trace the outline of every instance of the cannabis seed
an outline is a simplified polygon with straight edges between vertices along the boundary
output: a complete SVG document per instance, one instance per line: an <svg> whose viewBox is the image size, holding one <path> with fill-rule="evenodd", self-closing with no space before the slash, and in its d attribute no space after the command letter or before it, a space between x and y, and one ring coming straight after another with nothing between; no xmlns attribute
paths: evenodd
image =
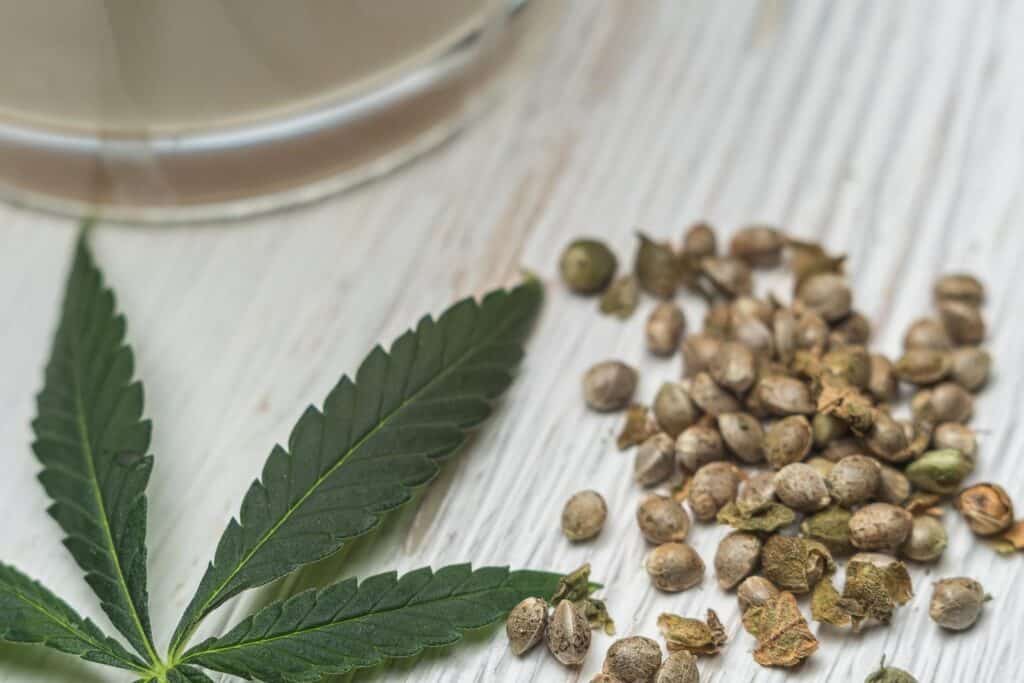
<svg viewBox="0 0 1024 683"><path fill-rule="evenodd" d="M742 475L741 471L732 463L724 462L712 462L699 467L690 483L688 501L693 512L698 520L707 522L713 520L721 508L729 502L735 500Z"/></svg>
<svg viewBox="0 0 1024 683"><path fill-rule="evenodd" d="M895 370L900 378L918 386L924 386L934 384L948 376L952 369L953 363L952 353L948 351L942 351L929 348L912 348L905 352L895 365Z"/></svg>
<svg viewBox="0 0 1024 683"><path fill-rule="evenodd" d="M893 363L882 354L872 353L870 357L870 370L867 388L872 397L881 402L892 401L898 396L898 380Z"/></svg>
<svg viewBox="0 0 1024 683"><path fill-rule="evenodd" d="M781 308L774 311L772 322L773 342L779 360L784 363L789 363L792 359L797 348L798 327L796 317L790 309Z"/></svg>
<svg viewBox="0 0 1024 683"><path fill-rule="evenodd" d="M560 269L564 282L572 291L582 294L591 294L601 291L612 281L617 265L616 257L603 242L592 239L579 239L570 243L563 252L560 262Z"/></svg>
<svg viewBox="0 0 1024 683"><path fill-rule="evenodd" d="M603 665L603 672L612 676L624 683L647 683L656 673L662 662L662 655L660 647L657 642L652 639L640 636L633 636L617 640L611 645L607 652Z"/></svg>
<svg viewBox="0 0 1024 683"><path fill-rule="evenodd" d="M900 507L886 503L871 503L854 512L849 523L851 544L862 550L882 550L894 548L902 544L910 534L913 518L907 511Z"/></svg>
<svg viewBox="0 0 1024 683"><path fill-rule="evenodd" d="M733 310L731 318L730 330L732 339L750 349L753 353L766 358L771 358L774 354L774 338L771 330L764 322L754 315Z"/></svg>
<svg viewBox="0 0 1024 683"><path fill-rule="evenodd" d="M648 350L655 355L662 356L670 356L675 352L685 331L685 318L681 309L675 304L671 302L662 302L655 307L648 318L645 329L647 346Z"/></svg>
<svg viewBox="0 0 1024 683"><path fill-rule="evenodd" d="M700 415L700 410L692 400L682 385L678 383L666 382L660 388L656 395L653 406L654 417L662 430L674 438L678 436L682 431L695 423Z"/></svg>
<svg viewBox="0 0 1024 683"><path fill-rule="evenodd" d="M960 301L975 306L982 304L985 298L984 286L978 279L971 275L963 273L954 273L939 278L934 285L934 294L937 302L954 301Z"/></svg>
<svg viewBox="0 0 1024 683"><path fill-rule="evenodd" d="M935 583L929 609L929 615L940 627L957 631L965 630L974 625L979 617L984 603L989 598L979 582L969 578L959 577L958 578L944 579Z"/></svg>
<svg viewBox="0 0 1024 683"><path fill-rule="evenodd" d="M754 267L762 267L769 268L777 266L781 259L782 250L785 243L785 238L779 230L765 226L751 226L740 230L734 235L730 242L729 252L731 256L742 260Z"/></svg>
<svg viewBox="0 0 1024 683"><path fill-rule="evenodd" d="M684 371L685 377L695 377L698 373L708 371L712 361L718 354L723 341L716 337L705 332L688 335L681 345L681 350L683 358Z"/></svg>
<svg viewBox="0 0 1024 683"><path fill-rule="evenodd" d="M627 275L614 280L605 291L600 300L599 309L602 313L615 316L624 320L630 317L635 310L639 299L639 285L635 275Z"/></svg>
<svg viewBox="0 0 1024 683"><path fill-rule="evenodd" d="M518 657L534 647L543 637L548 619L548 603L544 600L533 596L522 601L511 610L506 621L506 631L512 653Z"/></svg>
<svg viewBox="0 0 1024 683"><path fill-rule="evenodd" d="M816 405L811 399L809 388L806 384L795 378L778 375L764 377L757 382L753 391L757 398L758 404L770 415L783 417L796 414L811 415L816 412Z"/></svg>
<svg viewBox="0 0 1024 683"><path fill-rule="evenodd" d="M826 483L833 498L841 505L848 508L868 501L876 494L881 482L881 468L876 460L863 455L856 454L844 457L833 467L828 476Z"/></svg>
<svg viewBox="0 0 1024 683"><path fill-rule="evenodd" d="M726 342L721 345L718 353L711 361L709 371L710 376L717 385L737 394L741 394L747 391L755 380L757 370L754 355L748 347L738 342Z"/></svg>
<svg viewBox="0 0 1024 683"><path fill-rule="evenodd" d="M932 436L932 444L935 449L956 449L968 458L974 459L977 452L977 444L974 431L965 425L953 422L941 423L936 427Z"/></svg>
<svg viewBox="0 0 1024 683"><path fill-rule="evenodd" d="M973 469L974 465L973 461L959 451L954 449L931 450L908 465L904 472L906 476L915 487L932 493L943 494L950 494L957 490L960 484Z"/></svg>
<svg viewBox="0 0 1024 683"><path fill-rule="evenodd" d="M869 320L861 313L854 310L842 320L835 324L830 335L830 343L838 345L865 345L871 338L871 325Z"/></svg>
<svg viewBox="0 0 1024 683"><path fill-rule="evenodd" d="M722 440L717 430L712 427L698 423L684 430L676 440L676 456L679 466L686 471L694 472L710 462L722 460L725 455Z"/></svg>
<svg viewBox="0 0 1024 683"><path fill-rule="evenodd" d="M755 464L764 461L762 445L764 434L761 422L750 414L741 412L720 414L717 418L717 424L722 440L731 453L744 462L750 464Z"/></svg>
<svg viewBox="0 0 1024 683"><path fill-rule="evenodd" d="M634 478L637 483L645 487L657 485L669 477L673 473L675 465L675 443L673 438L663 433L658 433L648 439L637 449L634 462Z"/></svg>
<svg viewBox="0 0 1024 683"><path fill-rule="evenodd" d="M964 388L957 384L950 382L944 382L929 390L918 392L911 401L911 409L917 419L935 424L941 422L968 422L973 412L973 398Z"/></svg>
<svg viewBox="0 0 1024 683"><path fill-rule="evenodd" d="M642 234L637 234L640 242L636 255L634 271L643 290L658 298L667 299L674 295L679 279L679 274L676 256L668 244L656 242Z"/></svg>
<svg viewBox="0 0 1024 683"><path fill-rule="evenodd" d="M771 302L756 298L752 296L741 296L733 300L730 307L734 316L737 315L752 316L767 326L772 326L776 308L776 306Z"/></svg>
<svg viewBox="0 0 1024 683"><path fill-rule="evenodd" d="M952 363L951 376L952 380L971 392L975 392L979 390L987 383L991 366L991 355L984 349L969 346L958 348L952 352Z"/></svg>
<svg viewBox="0 0 1024 683"><path fill-rule="evenodd" d="M870 357L865 348L861 346L846 346L828 351L821 359L821 366L822 372L844 381L852 386L862 389L867 388L871 373L871 364Z"/></svg>
<svg viewBox="0 0 1024 683"><path fill-rule="evenodd" d="M825 319L817 313L804 307L797 316L797 349L821 351L827 346L830 329Z"/></svg>
<svg viewBox="0 0 1024 683"><path fill-rule="evenodd" d="M939 312L945 328L956 345L977 345L983 341L986 333L986 326L980 311L976 306L960 301L952 301L948 300L939 303Z"/></svg>
<svg viewBox="0 0 1024 683"><path fill-rule="evenodd" d="M711 415L716 416L723 413L736 412L740 410L741 406L734 396L718 385L708 373L701 372L694 377L689 388L689 393L694 402L705 412Z"/></svg>
<svg viewBox="0 0 1024 683"><path fill-rule="evenodd" d="M665 660L655 677L654 683L700 683L700 676L695 655L685 650L680 650L670 654Z"/></svg>
<svg viewBox="0 0 1024 683"><path fill-rule="evenodd" d="M645 559L645 568L649 575L654 586L660 590L668 592L682 592L700 583L704 573L704 564L697 552L687 544L674 542L661 545L649 552Z"/></svg>
<svg viewBox="0 0 1024 683"><path fill-rule="evenodd" d="M903 339L904 350L922 349L938 351L951 351L953 347L952 341L944 326L940 321L933 318L921 318L916 320L908 327Z"/></svg>
<svg viewBox="0 0 1024 683"><path fill-rule="evenodd" d="M749 265L739 259L728 257L705 257L701 262L701 272L721 294L731 298L752 293L752 276Z"/></svg>
<svg viewBox="0 0 1024 683"><path fill-rule="evenodd" d="M770 600L778 596L780 591L772 582L762 576L749 576L741 582L737 589L737 596L741 613L745 613L749 608L762 606Z"/></svg>
<svg viewBox="0 0 1024 683"><path fill-rule="evenodd" d="M873 415L873 422L870 430L864 439L863 443L872 454L888 462L902 462L910 457L906 450L909 444L907 435L900 423L895 420L885 410L874 410Z"/></svg>
<svg viewBox="0 0 1024 683"><path fill-rule="evenodd" d="M737 507L742 514L754 514L767 508L775 499L775 472L757 472L742 481L738 490L736 501Z"/></svg>
<svg viewBox="0 0 1024 683"><path fill-rule="evenodd" d="M633 397L638 381L637 371L622 362L609 360L601 362L593 366L583 375L583 392L585 401L591 409L601 412L608 412L620 410L626 407Z"/></svg>
<svg viewBox="0 0 1024 683"><path fill-rule="evenodd" d="M886 465L881 465L880 480L877 496L880 501L896 505L902 504L910 495L911 491L911 486L910 482L902 472L896 469Z"/></svg>
<svg viewBox="0 0 1024 683"><path fill-rule="evenodd" d="M607 506L602 496L594 490L584 490L573 495L566 503L562 512L561 523L562 531L570 541L584 541L596 537L602 529L607 515Z"/></svg>
<svg viewBox="0 0 1024 683"><path fill-rule="evenodd" d="M1000 485L989 483L979 483L971 486L961 491L957 496L954 503L972 531L979 536L990 536L1003 532L1014 523L1014 510L1013 505L1006 491Z"/></svg>
<svg viewBox="0 0 1024 683"><path fill-rule="evenodd" d="M734 531L723 538L718 545L714 561L715 570L719 586L724 590L730 590L735 587L755 570L759 562L762 544L759 538L750 532Z"/></svg>
<svg viewBox="0 0 1024 683"><path fill-rule="evenodd" d="M832 415L823 413L816 413L811 422L812 426L813 442L816 447L821 448L836 440L845 436L849 431L847 423Z"/></svg>
<svg viewBox="0 0 1024 683"><path fill-rule="evenodd" d="M563 600L558 603L551 617L546 632L546 641L549 650L561 664L572 667L579 666L585 658L591 642L591 632L590 625L585 617L570 600Z"/></svg>
<svg viewBox="0 0 1024 683"><path fill-rule="evenodd" d="M921 515L913 518L911 532L900 549L900 554L908 559L920 562L932 562L938 559L944 551L948 543L948 536L945 528L940 520L929 515Z"/></svg>
<svg viewBox="0 0 1024 683"><path fill-rule="evenodd" d="M830 502L830 498L824 477L814 468L804 463L794 462L783 467L775 476L775 485L776 495L783 504L794 510L802 512L813 512L827 507Z"/></svg>
<svg viewBox="0 0 1024 683"><path fill-rule="evenodd" d="M717 243L715 234L711 226L706 223L697 223L689 228L684 236L682 248L683 252L690 255L703 257L706 256L713 256L717 250Z"/></svg>
<svg viewBox="0 0 1024 683"><path fill-rule="evenodd" d="M769 426L765 434L763 445L766 459L770 465L776 469L780 469L786 465L800 461L809 453L813 442L813 434L811 426L806 417L802 415L794 415L778 421Z"/></svg>
<svg viewBox="0 0 1024 683"><path fill-rule="evenodd" d="M820 273L809 277L798 287L797 297L803 304L829 322L838 321L848 315L851 309L852 296L851 291L845 279L840 275L833 273Z"/></svg>
<svg viewBox="0 0 1024 683"><path fill-rule="evenodd" d="M673 498L661 495L651 495L644 500L637 509L636 517L641 533L648 542L659 545L666 543L684 541L690 528L690 518L683 506Z"/></svg>

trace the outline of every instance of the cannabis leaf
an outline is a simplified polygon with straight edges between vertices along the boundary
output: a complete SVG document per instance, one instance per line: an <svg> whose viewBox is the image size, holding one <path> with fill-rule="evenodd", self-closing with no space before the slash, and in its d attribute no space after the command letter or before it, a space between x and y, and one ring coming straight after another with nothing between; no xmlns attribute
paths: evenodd
<svg viewBox="0 0 1024 683"><path fill-rule="evenodd" d="M105 636L93 622L80 616L68 605L40 584L8 565L0 563L0 640L12 642L37 643L96 662L128 670L143 671L146 665L115 641Z"/></svg>
<svg viewBox="0 0 1024 683"><path fill-rule="evenodd" d="M491 567L472 570L468 564L448 566L435 572L426 567L398 577L394 571L357 582L351 578L321 590L310 590L264 608L221 637L208 640L189 651L182 660L251 680L256 679L273 683L317 682L324 675L342 673L379 664L388 659L412 656L426 648L452 644L460 640L465 630L486 626L500 619L518 602L529 596L551 598L561 577L556 574Z"/></svg>
<svg viewBox="0 0 1024 683"><path fill-rule="evenodd" d="M435 322L429 315L395 341L389 353L377 346L362 363L354 382L344 376L326 398L322 411L309 406L292 431L287 449L275 446L264 467L261 480L255 481L243 499L239 520L232 519L218 544L215 557L178 626L172 642L172 654L179 655L198 622L221 603L244 590L270 582L303 565L333 554L348 540L366 533L378 524L383 514L409 500L413 489L430 481L438 471L438 460L453 453L465 440L466 431L490 415L489 401L504 391L522 354L520 345L541 302L540 284L532 280L512 290L491 292L479 304L469 298L452 306Z"/></svg>
<svg viewBox="0 0 1024 683"><path fill-rule="evenodd" d="M148 453L151 423L142 420L143 396L142 384L132 381L134 366L132 351L124 344L125 318L116 314L114 295L105 285L88 249L84 231L75 248L75 255L65 294L61 318L45 374L45 386L37 398L38 417L32 422L36 438L33 449L45 468L38 477L54 502L48 511L67 534L64 543L82 569L112 623L149 662L159 661L153 647L148 610L145 539L147 510L145 491L154 460Z"/></svg>

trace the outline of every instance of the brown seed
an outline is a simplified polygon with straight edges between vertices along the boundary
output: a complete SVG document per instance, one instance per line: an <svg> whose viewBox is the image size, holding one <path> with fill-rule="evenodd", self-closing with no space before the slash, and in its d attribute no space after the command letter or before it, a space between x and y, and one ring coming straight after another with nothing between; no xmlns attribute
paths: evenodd
<svg viewBox="0 0 1024 683"><path fill-rule="evenodd" d="M746 463L755 464L764 461L762 445L764 434L761 422L748 413L736 412L720 414L717 418L718 428L725 446L739 459Z"/></svg>
<svg viewBox="0 0 1024 683"><path fill-rule="evenodd" d="M797 284L818 273L842 273L845 255L831 256L818 244L810 242L790 239L788 245L791 253L789 267L793 272Z"/></svg>
<svg viewBox="0 0 1024 683"><path fill-rule="evenodd" d="M846 436L849 432L848 424L834 415L822 413L816 413L812 420L812 428L814 445L819 448L823 448L833 441Z"/></svg>
<svg viewBox="0 0 1024 683"><path fill-rule="evenodd" d="M591 629L587 620L571 601L563 600L558 603L549 622L546 632L546 640L549 650L561 664L572 667L579 666L585 658L591 642Z"/></svg>
<svg viewBox="0 0 1024 683"><path fill-rule="evenodd" d="M741 613L745 613L749 608L761 606L779 594L779 589L766 578L759 576L749 576L741 582L737 589L737 597Z"/></svg>
<svg viewBox="0 0 1024 683"><path fill-rule="evenodd" d="M773 341L777 356L782 363L789 363L792 359L797 348L798 338L798 329L797 318L790 309L781 308L774 311L772 323Z"/></svg>
<svg viewBox="0 0 1024 683"><path fill-rule="evenodd" d="M794 510L802 512L813 512L827 507L830 502L830 496L824 479L818 470L805 463L795 462L783 467L775 476L775 485L776 495L783 504Z"/></svg>
<svg viewBox="0 0 1024 683"><path fill-rule="evenodd" d="M821 451L820 456L829 461L836 462L848 455L860 453L864 451L864 446L860 440L851 436L838 439L832 441Z"/></svg>
<svg viewBox="0 0 1024 683"><path fill-rule="evenodd" d="M823 317L814 311L805 308L797 315L797 349L823 351L827 345L830 332L829 326Z"/></svg>
<svg viewBox="0 0 1024 683"><path fill-rule="evenodd" d="M599 304L599 309L601 313L615 316L623 320L628 319L635 311L639 298L639 285L635 276L631 274L615 279L602 294Z"/></svg>
<svg viewBox="0 0 1024 683"><path fill-rule="evenodd" d="M922 318L913 322L907 330L903 339L903 346L905 350L918 349L926 349L938 351L951 351L953 347L952 341L943 324L938 320L931 318Z"/></svg>
<svg viewBox="0 0 1024 683"><path fill-rule="evenodd" d="M709 370L712 361L718 354L723 342L720 338L702 332L688 335L681 345L685 377L693 377L702 372Z"/></svg>
<svg viewBox="0 0 1024 683"><path fill-rule="evenodd" d="M871 323L861 312L852 311L849 315L835 325L829 339L840 345L865 345L871 338Z"/></svg>
<svg viewBox="0 0 1024 683"><path fill-rule="evenodd" d="M692 399L702 410L711 415L716 416L723 413L736 412L740 410L740 404L734 396L718 385L708 373L701 372L692 379L688 392Z"/></svg>
<svg viewBox="0 0 1024 683"><path fill-rule="evenodd" d="M637 372L631 367L618 361L609 360L601 362L593 366L583 375L583 393L585 401L591 409L601 412L609 412L623 409L630 403L636 388L638 380Z"/></svg>
<svg viewBox="0 0 1024 683"><path fill-rule="evenodd" d="M776 375L761 378L757 383L753 391L757 398L759 404L767 414L781 417L797 414L812 415L816 410L816 405L811 399L809 388L806 384L795 378Z"/></svg>
<svg viewBox="0 0 1024 683"><path fill-rule="evenodd" d="M679 466L688 472L695 472L700 468L710 462L722 460L725 456L722 440L717 430L712 427L698 423L684 430L676 440L676 456Z"/></svg>
<svg viewBox="0 0 1024 683"><path fill-rule="evenodd" d="M873 353L870 356L870 368L869 379L867 387L868 391L877 401L884 402L896 400L898 393L898 380L894 366L890 360L881 354Z"/></svg>
<svg viewBox="0 0 1024 683"><path fill-rule="evenodd" d="M829 474L836 464L834 462L819 456L814 456L805 462L819 472L822 476L827 478Z"/></svg>
<svg viewBox="0 0 1024 683"><path fill-rule="evenodd" d="M624 683L616 677L609 674L603 673L597 673L590 679L590 683Z"/></svg>
<svg viewBox="0 0 1024 683"><path fill-rule="evenodd" d="M760 539L754 534L735 530L723 538L718 545L714 561L715 570L719 586L724 590L730 590L736 586L756 569L759 561L762 545Z"/></svg>
<svg viewBox="0 0 1024 683"><path fill-rule="evenodd" d="M700 683L700 676L695 655L685 650L680 650L670 654L665 660L655 677L654 683Z"/></svg>
<svg viewBox="0 0 1024 683"><path fill-rule="evenodd" d="M661 242L656 242L642 233L638 233L639 244L634 263L634 271L643 290L656 297L669 300L674 294L679 280L678 263L675 255L669 244Z"/></svg>
<svg viewBox="0 0 1024 683"><path fill-rule="evenodd" d="M645 327L647 347L650 352L659 356L669 356L676 352L685 330L685 318L683 312L675 303L665 301L660 303L652 310Z"/></svg>
<svg viewBox="0 0 1024 683"><path fill-rule="evenodd" d="M948 544L948 535L941 521L934 517L927 515L915 516L910 534L900 549L901 555L911 560L919 562L934 562L941 556Z"/></svg>
<svg viewBox="0 0 1024 683"><path fill-rule="evenodd" d="M594 490L584 490L573 495L566 503L562 512L561 523L562 531L570 541L584 541L596 537L602 529L607 515L607 506L602 496Z"/></svg>
<svg viewBox="0 0 1024 683"><path fill-rule="evenodd" d="M969 578L959 577L939 581L935 583L928 614L940 627L957 631L965 630L974 625L979 617L984 603L989 598L979 582Z"/></svg>
<svg viewBox="0 0 1024 683"><path fill-rule="evenodd" d="M665 543L649 552L645 559L645 568L649 575L654 586L660 590L668 592L681 592L699 584L704 575L704 563L694 549L685 543Z"/></svg>
<svg viewBox="0 0 1024 683"><path fill-rule="evenodd" d="M560 261L560 269L563 280L572 291L582 294L591 294L601 291L612 281L617 265L616 257L603 242L591 239L579 239L569 244L563 252Z"/></svg>
<svg viewBox="0 0 1024 683"><path fill-rule="evenodd" d="M850 537L852 545L862 550L882 550L896 548L904 542L911 531L913 519L909 512L898 506L886 503L873 503L856 510L850 520Z"/></svg>
<svg viewBox="0 0 1024 683"><path fill-rule="evenodd" d="M684 236L682 248L685 253L697 256L713 256L717 250L716 237L713 229L709 224L701 222L694 225L689 228Z"/></svg>
<svg viewBox="0 0 1024 683"><path fill-rule="evenodd" d="M675 442L668 434L660 433L649 438L637 449L634 462L634 478L637 483L645 487L657 485L673 474L675 463Z"/></svg>
<svg viewBox="0 0 1024 683"><path fill-rule="evenodd" d="M748 347L738 342L726 342L721 345L719 352L711 362L709 371L711 377L718 386L738 394L746 392L754 382L756 375L756 367L754 355Z"/></svg>
<svg viewBox="0 0 1024 683"><path fill-rule="evenodd" d="M603 672L612 676L624 683L648 683L655 674L662 663L662 655L660 647L657 642L652 639L640 636L633 636L617 640L611 645L607 652L603 665Z"/></svg>
<svg viewBox="0 0 1024 683"><path fill-rule="evenodd" d="M964 388L957 384L950 382L942 382L930 390L918 392L911 401L911 409L917 419L928 423L953 422L966 423L973 413L973 398Z"/></svg>
<svg viewBox="0 0 1024 683"><path fill-rule="evenodd" d="M741 482L738 491L736 501L739 511L743 514L753 514L763 510L775 500L775 472L756 472Z"/></svg>
<svg viewBox="0 0 1024 683"><path fill-rule="evenodd" d="M653 495L646 498L638 507L636 516L638 525L642 534L646 540L654 544L662 544L672 542L680 542L686 539L690 526L690 518L683 506L671 497L660 495Z"/></svg>
<svg viewBox="0 0 1024 683"><path fill-rule="evenodd" d="M978 306L984 302L985 296L984 286L978 279L971 275L964 273L954 273L942 277L937 280L934 287L935 302L954 301L959 301L973 305Z"/></svg>
<svg viewBox="0 0 1024 683"><path fill-rule="evenodd" d="M731 319L730 331L732 339L745 346L757 355L770 358L774 355L774 339L772 331L764 322L754 315L738 312L734 310Z"/></svg>
<svg viewBox="0 0 1024 683"><path fill-rule="evenodd" d="M839 321L850 313L852 298L850 289L844 277L833 273L820 273L807 278L799 287L797 296L803 304L829 322Z"/></svg>
<svg viewBox="0 0 1024 683"><path fill-rule="evenodd" d="M699 521L712 521L723 506L736 498L738 487L742 477L741 471L732 463L724 462L712 462L699 467L690 483L688 501L695 516Z"/></svg>
<svg viewBox="0 0 1024 683"><path fill-rule="evenodd" d="M954 503L972 531L979 536L990 536L1003 532L1014 523L1014 511L1012 502L1005 490L1000 485L989 483L981 483L969 487L961 491L957 496Z"/></svg>
<svg viewBox="0 0 1024 683"><path fill-rule="evenodd" d="M711 283L718 292L730 298L742 295L748 295L752 293L752 278L750 267L739 259L728 257L705 257L701 262L701 272Z"/></svg>
<svg viewBox="0 0 1024 683"><path fill-rule="evenodd" d="M734 316L740 314L754 317L767 326L772 327L776 307L772 302L766 301L750 296L740 296L731 302L731 311Z"/></svg>
<svg viewBox="0 0 1024 683"><path fill-rule="evenodd" d="M952 352L925 348L914 348L905 352L895 365L895 370L898 376L903 380L919 386L931 385L941 381L950 374L953 364Z"/></svg>
<svg viewBox="0 0 1024 683"><path fill-rule="evenodd" d="M876 496L880 501L896 505L902 504L910 496L911 490L911 484L905 475L900 471L886 465L881 465L880 480Z"/></svg>
<svg viewBox="0 0 1024 683"><path fill-rule="evenodd" d="M656 395L653 406L654 416L660 428L675 439L684 429L696 423L700 415L700 410L680 383L666 382L661 387Z"/></svg>
<svg viewBox="0 0 1024 683"><path fill-rule="evenodd" d="M947 331L956 345L978 345L984 340L986 329L984 320L978 308L970 304L959 301L944 301L939 304L939 312Z"/></svg>
<svg viewBox="0 0 1024 683"><path fill-rule="evenodd" d="M959 348L953 351L951 377L953 381L959 384L969 391L974 392L978 391L987 383L991 366L991 355L984 349L969 346Z"/></svg>
<svg viewBox="0 0 1024 683"><path fill-rule="evenodd" d="M731 333L732 313L732 308L729 302L719 301L711 304L705 314L703 321L703 332L717 338L724 339Z"/></svg>
<svg viewBox="0 0 1024 683"><path fill-rule="evenodd" d="M730 242L729 252L731 256L741 259L753 267L762 267L769 268L777 266L780 262L782 250L785 243L785 238L779 230L765 226L751 226L740 230L735 234Z"/></svg>
<svg viewBox="0 0 1024 683"><path fill-rule="evenodd" d="M941 423L936 427L932 436L932 444L935 449L954 449L959 451L968 458L974 459L977 452L977 444L974 431L970 427L954 422Z"/></svg>
<svg viewBox="0 0 1024 683"><path fill-rule="evenodd" d="M881 480L881 468L875 460L863 455L856 454L845 457L838 462L829 473L827 480L828 489L836 502L845 507L851 507L868 501L877 493Z"/></svg>
<svg viewBox="0 0 1024 683"><path fill-rule="evenodd" d="M778 421L769 426L764 437L764 447L765 457L769 464L776 469L780 469L786 465L800 461L809 453L813 440L813 435L811 426L806 417L798 414Z"/></svg>
<svg viewBox="0 0 1024 683"><path fill-rule="evenodd" d="M531 597L525 599L510 611L506 621L506 632L511 650L514 655L518 656L533 648L543 638L548 619L548 603L541 598Z"/></svg>
<svg viewBox="0 0 1024 683"><path fill-rule="evenodd" d="M908 446L908 439L903 427L884 410L875 410L873 417L873 425L864 440L864 444L872 454L888 462L902 462L909 457L905 451Z"/></svg>
<svg viewBox="0 0 1024 683"><path fill-rule="evenodd" d="M863 346L845 346L841 348L828 351L821 359L821 366L822 372L842 380L855 387L862 389L867 388L871 373L871 363L869 355Z"/></svg>

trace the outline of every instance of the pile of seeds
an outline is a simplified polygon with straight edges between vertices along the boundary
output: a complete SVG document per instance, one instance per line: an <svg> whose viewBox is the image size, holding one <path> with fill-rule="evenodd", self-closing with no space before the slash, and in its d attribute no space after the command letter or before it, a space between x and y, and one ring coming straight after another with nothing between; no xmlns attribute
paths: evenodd
<svg viewBox="0 0 1024 683"><path fill-rule="evenodd" d="M951 501L974 533L992 539L997 550L1009 553L1024 547L1024 523L1014 524L1013 506L1004 489L993 483L962 484L974 469L978 443L969 425L975 398L988 380L992 359L984 347L983 284L968 274L942 276L934 285L935 316L917 319L906 331L903 355L895 361L869 349L871 322L853 307L853 294L843 274L844 257L762 225L739 230L721 255L713 229L702 223L688 230L679 248L640 235L633 272L616 279L617 258L600 240L577 240L566 248L559 263L563 280L574 293L600 296L600 311L623 318L632 314L642 292L660 299L645 323L645 344L650 353L664 358L681 351L682 380L665 382L646 406L635 401L638 371L615 359L596 364L583 376L583 398L590 409L607 413L626 411L618 448L635 448L633 475L640 488L667 487L643 500L635 514L641 535L654 546L643 562L653 585L664 592L684 591L702 582L706 564L686 541L693 518L735 528L721 542L712 563L721 589L736 590L746 630L757 640L753 658L764 666L795 666L819 647L794 597L808 594L812 619L855 630L886 622L913 594L906 562L934 563L948 546L941 505ZM660 649L645 637L616 641L596 681L697 681L694 655L712 655L722 648L726 635L711 610L706 621L665 614L658 620L671 655L662 665ZM929 615L943 628L960 631L974 625L988 596L976 580L950 577L935 584ZM599 535L608 511L601 494L588 490L574 495L563 509L562 529L571 542L584 542ZM753 271L784 263L794 278L791 302L753 296ZM682 289L708 302L702 330L688 333L684 312L673 300ZM869 680L914 681L914 677L884 664ZM842 557L847 557L844 586L838 590L831 577ZM892 409L909 393L910 416L901 418Z"/></svg>

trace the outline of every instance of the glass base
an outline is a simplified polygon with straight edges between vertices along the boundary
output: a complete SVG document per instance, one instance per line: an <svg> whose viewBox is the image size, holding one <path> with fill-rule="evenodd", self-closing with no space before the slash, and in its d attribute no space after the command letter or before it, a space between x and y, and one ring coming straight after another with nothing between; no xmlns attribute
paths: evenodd
<svg viewBox="0 0 1024 683"><path fill-rule="evenodd" d="M281 118L251 125L174 135L116 138L64 133L0 123L0 198L12 203L75 216L94 216L107 221L164 223L231 219L312 201L391 171L449 138L491 99L495 77L517 38L521 2L512 13L502 12L475 29L440 56L365 94L331 102Z"/></svg>

